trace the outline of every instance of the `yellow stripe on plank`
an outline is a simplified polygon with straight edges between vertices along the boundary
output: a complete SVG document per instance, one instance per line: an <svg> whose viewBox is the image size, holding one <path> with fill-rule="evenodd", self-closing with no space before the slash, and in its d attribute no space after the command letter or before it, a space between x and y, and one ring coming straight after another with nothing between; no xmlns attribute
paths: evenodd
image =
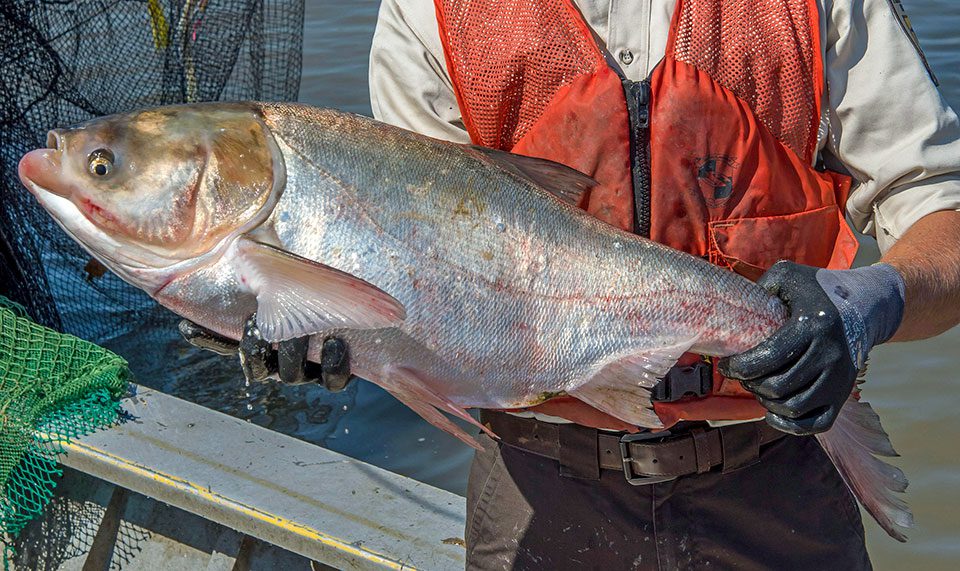
<svg viewBox="0 0 960 571"><path fill-rule="evenodd" d="M79 442L73 442L65 445L68 451L98 457L101 461L133 474L151 479L161 484L205 499L215 504L230 508L247 516L278 527L298 536L321 543L335 549L378 564L390 569L403 570L414 570L415 568L373 551L359 549L354 545L336 537L328 535L310 527L235 501L215 493L204 487L180 478L138 465L98 448Z"/></svg>

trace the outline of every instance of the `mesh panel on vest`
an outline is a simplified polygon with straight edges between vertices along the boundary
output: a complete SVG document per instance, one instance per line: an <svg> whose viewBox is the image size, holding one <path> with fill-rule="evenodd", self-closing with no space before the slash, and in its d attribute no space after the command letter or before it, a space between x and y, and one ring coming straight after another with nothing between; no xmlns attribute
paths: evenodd
<svg viewBox="0 0 960 571"><path fill-rule="evenodd" d="M681 0L674 25L672 50L668 49L675 59L694 66L734 93L751 107L759 119L784 144L808 162L813 157L819 114L818 108L820 79L818 75L819 49L814 37L818 14L812 0Z"/></svg>
<svg viewBox="0 0 960 571"><path fill-rule="evenodd" d="M559 90L581 76L592 73L606 62L570 5L565 0L543 0L503 3L489 0L469 2L437 0L438 14L443 24L441 36L446 48L450 72L458 89L457 94L466 125L474 143L509 151L537 120Z"/></svg>

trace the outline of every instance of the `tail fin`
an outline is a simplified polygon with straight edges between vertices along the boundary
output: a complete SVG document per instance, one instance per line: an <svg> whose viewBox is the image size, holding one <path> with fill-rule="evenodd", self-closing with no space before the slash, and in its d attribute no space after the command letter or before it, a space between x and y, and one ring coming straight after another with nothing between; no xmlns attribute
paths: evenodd
<svg viewBox="0 0 960 571"><path fill-rule="evenodd" d="M867 511L891 537L903 543L908 538L900 528L912 528L914 524L913 514L905 501L896 495L906 490L908 482L902 470L879 459L875 456L898 457L880 423L880 418L868 403L858 401L852 396L844 405L834 425L829 431L816 436L848 486Z"/></svg>

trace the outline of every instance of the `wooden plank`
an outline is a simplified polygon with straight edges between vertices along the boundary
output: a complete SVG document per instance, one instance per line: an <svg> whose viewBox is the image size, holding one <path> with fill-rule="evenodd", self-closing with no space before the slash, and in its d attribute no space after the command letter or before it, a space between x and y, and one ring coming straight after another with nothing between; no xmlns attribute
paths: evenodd
<svg viewBox="0 0 960 571"><path fill-rule="evenodd" d="M135 396L124 400L124 408L134 419L119 426L87 436L69 446L66 465L195 514L338 569L451 569L464 567L464 548L449 540L462 538L466 504L462 497L226 415L141 387Z"/></svg>

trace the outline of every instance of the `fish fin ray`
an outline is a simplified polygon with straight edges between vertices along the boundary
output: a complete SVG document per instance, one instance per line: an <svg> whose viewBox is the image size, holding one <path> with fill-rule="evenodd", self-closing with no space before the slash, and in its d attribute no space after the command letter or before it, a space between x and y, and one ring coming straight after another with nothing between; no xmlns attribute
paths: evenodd
<svg viewBox="0 0 960 571"><path fill-rule="evenodd" d="M585 174L572 168L549 160L510 153L495 149L471 145L469 148L484 155L498 166L535 183L550 194L564 202L574 206L582 206L590 189L598 185L597 181Z"/></svg>
<svg viewBox="0 0 960 571"><path fill-rule="evenodd" d="M651 392L656 383L663 378L683 353L687 352L697 339L689 339L673 345L655 348L629 354L607 363L585 383L575 389L569 390L569 394L590 405L627 423L649 428L661 428L662 424L653 409L651 398Z"/></svg>
<svg viewBox="0 0 960 571"><path fill-rule="evenodd" d="M481 444L443 414L444 412L461 419L485 432L493 438L498 438L491 430L476 420L463 408L429 388L417 372L407 367L391 366L387 370L388 383L385 387L392 395L415 412L432 425L457 438L466 444L478 450L482 450Z"/></svg>
<svg viewBox="0 0 960 571"><path fill-rule="evenodd" d="M831 430L816 435L818 440L849 488L865 509L892 538L902 542L908 540L902 528L911 528L915 525L913 515L907 503L898 494L905 492L908 481L901 469L880 460L877 456L897 456L887 435L880 424L879 417L869 404L851 398L846 401Z"/></svg>
<svg viewBox="0 0 960 571"><path fill-rule="evenodd" d="M395 298L366 281L331 267L295 255L270 245L246 237L238 240L239 278L248 285L257 297L257 324L265 340L275 342L310 335L333 328L372 329L396 326L405 318L405 309Z"/></svg>

